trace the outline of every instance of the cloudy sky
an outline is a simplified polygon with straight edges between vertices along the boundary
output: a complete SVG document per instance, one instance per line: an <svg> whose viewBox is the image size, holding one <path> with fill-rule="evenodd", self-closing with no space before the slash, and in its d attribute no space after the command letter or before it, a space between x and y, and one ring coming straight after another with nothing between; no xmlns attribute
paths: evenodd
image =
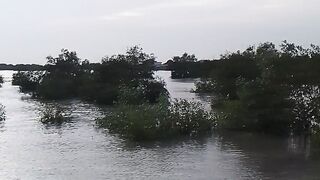
<svg viewBox="0 0 320 180"><path fill-rule="evenodd" d="M303 45L307 45L311 43L320 44L320 0L314 0L27 0L0 0L0 62L11 63L37 63L44 64L48 55L57 55L62 47L77 51L81 58L86 58L95 62L100 61L101 57L124 52L129 47L133 45L139 45L144 48L146 52L155 54L159 61L165 61L175 55L179 55L184 52L195 53L198 58L214 58L228 51L233 51L239 49L243 49L249 45L267 41L278 43L285 39Z"/></svg>

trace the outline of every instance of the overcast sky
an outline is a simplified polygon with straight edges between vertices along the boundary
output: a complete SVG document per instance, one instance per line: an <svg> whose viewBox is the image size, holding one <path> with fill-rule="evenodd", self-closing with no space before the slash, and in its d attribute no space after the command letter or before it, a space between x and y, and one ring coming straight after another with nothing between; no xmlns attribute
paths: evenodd
<svg viewBox="0 0 320 180"><path fill-rule="evenodd" d="M62 48L77 51L80 57L95 62L99 61L103 56L126 52L126 48L135 45L139 45L144 48L146 52L153 53L158 57L158 61L165 61L175 55L180 55L184 52L193 53L200 59L209 59L217 57L227 51L243 49L249 45L258 44L259 42L270 41L278 43L285 39L303 45L307 45L311 43L320 44L320 0L315 0L0 0L0 62L11 63L37 63L44 64L48 55L56 56Z"/></svg>

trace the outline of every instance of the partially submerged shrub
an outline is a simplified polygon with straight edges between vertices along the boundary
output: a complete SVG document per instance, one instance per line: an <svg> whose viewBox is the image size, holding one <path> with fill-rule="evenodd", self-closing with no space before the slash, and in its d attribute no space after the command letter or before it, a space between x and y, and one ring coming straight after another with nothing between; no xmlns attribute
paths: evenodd
<svg viewBox="0 0 320 180"><path fill-rule="evenodd" d="M198 103L189 102L185 100L178 101L177 100L171 104L168 101L166 97L160 97L159 103L153 104L132 105L122 104L118 105L109 115L102 119L98 119L97 122L99 126L106 128L113 133L117 133L127 138L137 140L148 140L165 138L182 135L197 135L211 130L214 126L214 120L211 114L203 110L202 106Z"/></svg>
<svg viewBox="0 0 320 180"><path fill-rule="evenodd" d="M200 102L194 102L192 101L190 102L184 99L182 100L176 100L171 104L169 108L170 114L170 119L173 124L173 128L178 130L179 134L188 135L199 134L210 131L215 125L215 121L214 116L212 113L206 111L205 109Z"/></svg>
<svg viewBox="0 0 320 180"><path fill-rule="evenodd" d="M286 99L286 92L282 86L276 86L271 84L263 83L258 79L253 81L244 83L240 83L237 91L238 99L228 100L222 100L219 105L214 107L218 115L218 126L221 128L236 130L255 131L282 135L289 134L291 129L292 122L291 113L289 110L291 104L289 99Z"/></svg>
<svg viewBox="0 0 320 180"><path fill-rule="evenodd" d="M219 127L236 130L251 131L285 135L294 134L310 134L311 124L319 119L320 115L320 76L319 65L320 50L319 46L311 45L311 47L306 49L300 46L284 41L278 50L274 44L268 42L261 44L257 47L250 47L244 51L240 51L224 55L220 59L206 76L196 83L196 92L203 92L214 93L214 100L212 106L218 114L219 119L218 123Z"/></svg>
<svg viewBox="0 0 320 180"><path fill-rule="evenodd" d="M41 111L41 119L40 121L45 124L61 124L66 121L66 117L61 108L55 108L47 107Z"/></svg>
<svg viewBox="0 0 320 180"><path fill-rule="evenodd" d="M194 92L199 93L211 93L215 91L215 88L216 84L214 82L207 79L201 79L201 81L197 81L195 84L196 88L194 91Z"/></svg>
<svg viewBox="0 0 320 180"><path fill-rule="evenodd" d="M159 103L151 105L152 104L131 105L122 103L117 105L112 112L102 119L97 119L97 124L101 127L107 128L110 132L119 134L125 137L130 139L141 140L154 139L168 136L170 129L170 124L168 125L167 117L169 117L168 102L164 97Z"/></svg>

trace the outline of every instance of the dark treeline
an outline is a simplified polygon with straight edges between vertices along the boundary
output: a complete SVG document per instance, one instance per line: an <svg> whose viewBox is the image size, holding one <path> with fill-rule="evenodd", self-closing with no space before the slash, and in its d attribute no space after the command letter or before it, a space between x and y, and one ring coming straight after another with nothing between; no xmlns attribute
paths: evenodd
<svg viewBox="0 0 320 180"><path fill-rule="evenodd" d="M9 64L0 64L0 70L5 70L22 71L37 71L44 70L45 68L44 66L35 64L15 64L17 65Z"/></svg>
<svg viewBox="0 0 320 180"><path fill-rule="evenodd" d="M210 72L216 67L219 62L214 60L202 60L198 61L198 59L194 56L196 55L190 55L187 53L185 53L181 56L176 56L166 62L165 64L166 69L171 71L171 74L173 79L187 78L196 78L205 77L209 76Z"/></svg>

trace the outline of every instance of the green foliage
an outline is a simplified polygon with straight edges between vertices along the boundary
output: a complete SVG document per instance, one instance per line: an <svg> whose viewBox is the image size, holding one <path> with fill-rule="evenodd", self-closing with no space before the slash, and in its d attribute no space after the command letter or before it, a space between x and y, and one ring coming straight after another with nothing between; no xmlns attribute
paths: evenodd
<svg viewBox="0 0 320 180"><path fill-rule="evenodd" d="M160 138L165 137L172 133L175 134L175 132L170 132L171 124L168 124L167 118L169 114L168 107L168 103L165 98L161 98L160 103L151 105L149 104L136 105L120 104L117 105L112 112L102 119L98 119L97 122L100 126L109 129L109 131L113 133L117 133L127 138L138 140L146 140Z"/></svg>
<svg viewBox="0 0 320 180"><path fill-rule="evenodd" d="M65 49L61 49L61 54L54 58L50 56L46 58L48 60L46 65L47 69L41 80L37 90L37 93L39 97L47 99L60 99L76 97L77 95L77 88L79 87L78 80L83 71L80 64L81 62L80 58L77 56L76 52L71 52Z"/></svg>
<svg viewBox="0 0 320 180"><path fill-rule="evenodd" d="M136 105L146 103L144 102L151 103L156 103L159 98L161 94L164 95L168 96L168 92L165 88L165 86L164 82L155 80L141 80L137 81L133 81L127 84L124 84L119 87L120 89L119 98L119 102L126 104L131 104Z"/></svg>
<svg viewBox="0 0 320 180"><path fill-rule="evenodd" d="M169 117L174 125L173 127L180 133L178 134L187 135L191 135L195 134L195 135L210 131L215 125L215 116L209 112L207 112L201 104L200 102L194 102L192 101L190 102L186 100L176 100L169 106L170 115Z"/></svg>
<svg viewBox="0 0 320 180"><path fill-rule="evenodd" d="M255 131L277 134L286 134L290 133L290 128L292 124L292 114L289 110L291 105L292 105L290 100L285 98L287 97L286 88L266 83L259 79L256 80L248 82L244 82L239 85L237 93L239 98L232 100L226 100L222 102L222 105L217 107L217 110L221 113L220 117L220 126L224 128L234 129L238 130Z"/></svg>
<svg viewBox="0 0 320 180"><path fill-rule="evenodd" d="M60 78L58 74L49 74L44 76L37 89L37 92L38 96L42 98L54 100L59 99L72 98L77 96L77 87L76 78L69 77L61 78Z"/></svg>
<svg viewBox="0 0 320 180"><path fill-rule="evenodd" d="M240 51L222 56L218 64L211 71L210 76L203 78L196 85L196 92L212 92L216 95L212 106L218 113L218 126L222 128L250 131L256 131L276 134L305 133L310 132L311 124L315 122L319 122L320 96L319 88L320 82L320 74L319 70L320 64L319 58L320 52L318 46L313 45L308 49L284 41L280 46L280 50L276 49L275 45L269 42L261 44L257 48L251 47L241 53Z"/></svg>
<svg viewBox="0 0 320 180"><path fill-rule="evenodd" d="M108 115L102 119L98 119L97 122L100 126L109 129L110 132L119 134L127 138L137 140L148 140L166 138L184 135L196 135L210 131L214 125L214 120L212 115L202 109L204 108L198 103L188 102L184 100L180 101L176 101L171 104L168 101L166 96L162 96L157 104L130 105L126 104L120 104Z"/></svg>
<svg viewBox="0 0 320 180"><path fill-rule="evenodd" d="M296 131L301 132L305 132L309 133L312 127L313 127L312 124L316 123L320 123L320 91L319 86L314 86L304 85L302 86L294 89L291 93L291 98L294 102L293 106L294 122L294 127Z"/></svg>
<svg viewBox="0 0 320 180"><path fill-rule="evenodd" d="M152 66L149 65L154 61L154 55L144 53L141 48L135 46L127 50L126 54L121 54L103 58L102 62L93 65L87 60L81 61L76 52L72 52L65 49L62 50L60 55L56 57L47 57L46 71L40 74L32 72L19 72L13 75L13 84L20 86L22 92L32 92L36 97L40 98L53 100L71 98L81 98L85 100L92 101L103 104L113 104L119 100L124 100L136 104L141 104L145 102L155 103L161 94L166 92L165 86L162 82L156 81L153 77ZM136 99L129 99L131 97Z"/></svg>

